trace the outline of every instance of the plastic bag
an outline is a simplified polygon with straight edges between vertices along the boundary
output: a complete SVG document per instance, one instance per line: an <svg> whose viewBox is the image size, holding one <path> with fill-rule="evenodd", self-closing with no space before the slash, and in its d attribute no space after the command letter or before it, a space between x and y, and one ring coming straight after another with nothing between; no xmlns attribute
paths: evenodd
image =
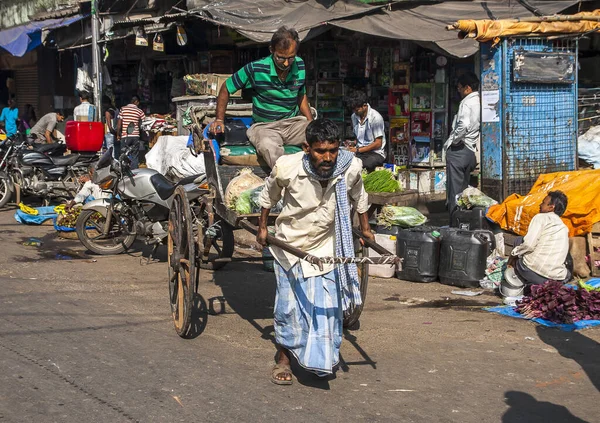
<svg viewBox="0 0 600 423"><path fill-rule="evenodd" d="M235 209L238 197L245 191L262 186L264 182L261 178L254 174L250 168L245 168L240 171L238 175L231 180L226 189L225 194L225 205L231 209Z"/></svg>
<svg viewBox="0 0 600 423"><path fill-rule="evenodd" d="M461 207L468 209L475 207L484 207L486 208L499 203L497 201L487 196L482 192L479 189L469 186L457 197L457 204Z"/></svg>
<svg viewBox="0 0 600 423"><path fill-rule="evenodd" d="M411 207L391 206L387 205L382 208L381 212L377 218L377 223L382 226L389 228L392 226L399 226L405 228L418 226L423 224L428 220L425 216L417 210Z"/></svg>
<svg viewBox="0 0 600 423"><path fill-rule="evenodd" d="M261 186L247 190L241 193L236 200L235 205L235 209L237 213L241 214L245 214L258 213L261 211L260 201L260 196L265 184L261 185ZM281 199L271 210L272 213L280 213L283 207Z"/></svg>

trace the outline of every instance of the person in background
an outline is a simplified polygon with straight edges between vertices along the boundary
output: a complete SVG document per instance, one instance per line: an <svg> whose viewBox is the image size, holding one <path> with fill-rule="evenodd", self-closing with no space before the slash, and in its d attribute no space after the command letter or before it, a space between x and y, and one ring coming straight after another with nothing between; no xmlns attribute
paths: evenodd
<svg viewBox="0 0 600 423"><path fill-rule="evenodd" d="M366 93L359 91L355 91L350 97L348 103L353 112L351 119L356 141L355 146L348 147L347 149L355 154L357 158L361 159L364 168L371 172L377 167L383 165L386 155L385 150L386 142L384 121L381 115L368 104Z"/></svg>
<svg viewBox="0 0 600 423"><path fill-rule="evenodd" d="M31 104L26 104L25 109L22 113L20 118L22 127L22 131L30 130L34 126L37 121L36 114L34 108Z"/></svg>
<svg viewBox="0 0 600 423"><path fill-rule="evenodd" d="M91 122L96 120L96 107L92 104L89 101L91 97L89 93L82 91L80 94L80 100L81 104L75 107L73 114L75 121L84 121Z"/></svg>
<svg viewBox="0 0 600 423"><path fill-rule="evenodd" d="M568 282L572 275L566 264L569 253L569 230L560 217L564 214L568 204L567 196L562 191L551 191L544 199L540 206L540 213L534 216L529 225L527 233L524 237L517 237L507 265L514 267L515 274L527 285L536 284L542 284L548 280Z"/></svg>
<svg viewBox="0 0 600 423"><path fill-rule="evenodd" d="M112 192L108 191L103 191L99 186L91 181L95 167L89 166L87 174L81 176L78 180L82 187L73 199L66 204L66 208L69 209L78 204L83 204L95 199L110 198Z"/></svg>
<svg viewBox="0 0 600 423"><path fill-rule="evenodd" d="M30 136L35 142L42 143L52 143L54 140L54 131L58 122L64 122L65 116L63 111L55 111L57 112L52 112L45 115L37 122L31 130Z"/></svg>
<svg viewBox="0 0 600 423"><path fill-rule="evenodd" d="M267 222L271 208L283 199L283 208L275 223L276 237L317 257L354 257L351 215L351 203L357 212L363 237L373 240L367 213L369 206L361 175L363 165L352 153L340 149L339 130L335 122L328 119L318 119L307 124L305 151L279 157L260 195L261 213L256 241L264 247L267 242ZM274 313L275 340L277 348L276 363L272 370L271 381L279 386L292 384L291 360L292 355L303 368L322 377L332 374L339 360L339 350L341 345L343 313L349 306L361 304L357 269L355 264L335 266L327 265L320 269L272 245L271 252L275 258L274 266L277 283Z"/></svg>
<svg viewBox="0 0 600 423"><path fill-rule="evenodd" d="M128 105L122 107L120 110L117 121L117 137L116 141L121 143L121 149L130 148L130 153L129 157L131 161L131 168L135 169L139 167L140 135L141 122L145 115L143 111L139 108L140 100L138 96L134 95Z"/></svg>
<svg viewBox="0 0 600 423"><path fill-rule="evenodd" d="M247 131L247 137L271 169L284 153L284 145L293 145L302 146L305 142L305 130L308 123L313 119L306 95L305 80L305 62L296 54L300 43L297 31L282 26L273 35L269 47L271 56L249 63L232 75L220 88L217 100L216 119L210 126L210 132L217 134L224 132L224 121L229 96L243 88L253 88L255 93L252 98L253 106L253 124Z"/></svg>
<svg viewBox="0 0 600 423"><path fill-rule="evenodd" d="M17 122L19 118L19 112L14 98L8 99L8 106L3 109L0 115L0 122L3 122L4 124L6 135L10 137L17 133Z"/></svg>
<svg viewBox="0 0 600 423"><path fill-rule="evenodd" d="M120 155L120 142L116 142L117 127L118 121L118 110L112 104L111 99L105 96L103 99L104 117L105 129L104 146L107 151L111 147L113 147L113 157L118 159Z"/></svg>
<svg viewBox="0 0 600 423"><path fill-rule="evenodd" d="M449 213L453 212L456 207L456 197L468 187L470 174L476 167L478 163L480 136L480 115L479 79L471 71L459 76L457 83L457 89L462 99L459 106L458 112L453 121L450 135L443 147L446 158L447 186L447 201Z"/></svg>

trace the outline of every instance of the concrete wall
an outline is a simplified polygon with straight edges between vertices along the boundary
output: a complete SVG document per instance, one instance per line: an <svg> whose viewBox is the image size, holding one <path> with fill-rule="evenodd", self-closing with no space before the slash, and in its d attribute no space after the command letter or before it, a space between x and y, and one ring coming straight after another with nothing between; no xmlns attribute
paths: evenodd
<svg viewBox="0 0 600 423"><path fill-rule="evenodd" d="M62 7L76 5L80 2L77 0L0 0L0 29L7 28L24 24L30 21L29 16L33 15L40 12L56 10Z"/></svg>

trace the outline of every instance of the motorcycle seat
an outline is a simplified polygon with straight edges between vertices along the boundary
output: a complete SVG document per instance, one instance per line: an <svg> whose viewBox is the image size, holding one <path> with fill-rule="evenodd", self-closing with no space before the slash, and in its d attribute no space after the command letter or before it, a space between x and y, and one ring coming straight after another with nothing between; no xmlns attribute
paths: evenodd
<svg viewBox="0 0 600 423"><path fill-rule="evenodd" d="M150 177L150 180L160 198L163 200L165 200L172 196L177 186L193 183L201 175L193 175L182 179L176 183L169 181L163 174L157 173Z"/></svg>
<svg viewBox="0 0 600 423"><path fill-rule="evenodd" d="M58 157L50 156L51 159L54 164L60 166L69 166L75 164L78 160L80 156L79 154L69 154L71 155L60 156Z"/></svg>
<svg viewBox="0 0 600 423"><path fill-rule="evenodd" d="M42 153L49 155L61 155L65 153L66 149L66 145L59 143L42 144L34 143L33 146L33 150Z"/></svg>

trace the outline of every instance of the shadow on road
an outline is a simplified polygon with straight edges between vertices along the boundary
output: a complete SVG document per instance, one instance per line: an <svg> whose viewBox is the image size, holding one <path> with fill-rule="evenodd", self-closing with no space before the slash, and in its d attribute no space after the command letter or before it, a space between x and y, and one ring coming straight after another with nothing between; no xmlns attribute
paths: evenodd
<svg viewBox="0 0 600 423"><path fill-rule="evenodd" d="M204 331L206 327L208 320L208 314L209 314L206 301L201 295L195 293L194 299L191 320L191 324L190 329L186 337L188 339L194 339L201 335Z"/></svg>
<svg viewBox="0 0 600 423"><path fill-rule="evenodd" d="M516 391L509 391L505 393L505 402L511 408L502 416L502 423L545 423L550 422L573 423L587 423L587 422L573 415L566 407L548 402L538 401L531 395L527 393Z"/></svg>
<svg viewBox="0 0 600 423"><path fill-rule="evenodd" d="M581 366L596 389L600 392L600 344L593 340L576 331L572 332L566 332L541 326L536 327L539 338L547 344L553 347L559 352L561 356L574 360Z"/></svg>

